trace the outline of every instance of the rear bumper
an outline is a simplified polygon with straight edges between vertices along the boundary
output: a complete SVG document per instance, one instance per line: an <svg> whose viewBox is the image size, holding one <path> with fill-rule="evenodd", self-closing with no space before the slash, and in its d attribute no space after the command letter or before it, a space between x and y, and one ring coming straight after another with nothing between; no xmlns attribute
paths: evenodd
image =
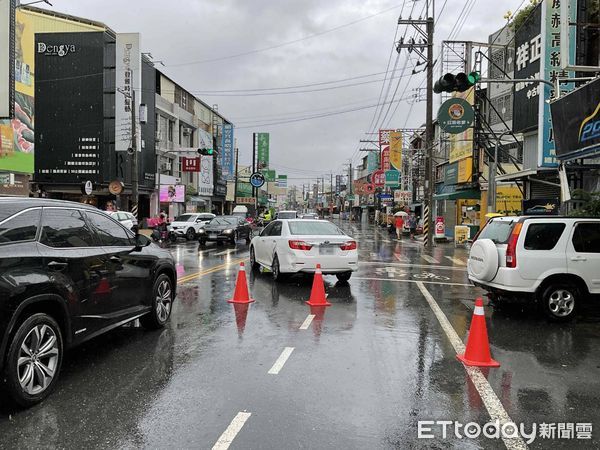
<svg viewBox="0 0 600 450"><path fill-rule="evenodd" d="M290 255L280 260L280 270L284 273L314 273L316 270L316 265L320 264L322 273L326 275L329 274L335 274L349 272L353 272L358 270L358 254L339 257L341 256L330 257L332 256L321 256L315 257L300 255Z"/></svg>

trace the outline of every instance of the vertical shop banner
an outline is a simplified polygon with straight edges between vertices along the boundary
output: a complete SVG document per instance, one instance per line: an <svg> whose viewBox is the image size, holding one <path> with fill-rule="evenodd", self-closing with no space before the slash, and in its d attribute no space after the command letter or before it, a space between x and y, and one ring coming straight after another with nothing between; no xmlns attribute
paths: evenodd
<svg viewBox="0 0 600 450"><path fill-rule="evenodd" d="M141 99L141 68L140 33L118 33L116 37L116 81L115 104L115 151L127 151L132 145L132 131L131 114L132 108L136 108L136 117L139 110L138 106ZM137 150L141 151L141 131L138 123L136 126L136 140ZM134 89L136 92L136 106L132 102L132 93Z"/></svg>
<svg viewBox="0 0 600 450"><path fill-rule="evenodd" d="M280 188L287 188L287 184L288 180L287 179L287 175L279 175L277 179L277 187Z"/></svg>
<svg viewBox="0 0 600 450"><path fill-rule="evenodd" d="M380 169L386 171L390 170L391 166L390 161L390 146L385 144L382 148L381 153L381 162Z"/></svg>
<svg viewBox="0 0 600 450"><path fill-rule="evenodd" d="M390 133L389 138L390 152L389 161L390 159L391 168L401 172L402 166L402 153L403 137L402 132L395 131Z"/></svg>
<svg viewBox="0 0 600 450"><path fill-rule="evenodd" d="M213 156L200 156L200 168L198 188L198 195L203 196L212 196L214 188L213 173Z"/></svg>
<svg viewBox="0 0 600 450"><path fill-rule="evenodd" d="M463 132L449 135L450 147L449 162L452 163L468 157L473 156L473 139L474 135L472 126ZM464 92L454 93L454 98L461 98L467 101L471 106L474 105L475 96L474 91L474 87L473 87Z"/></svg>
<svg viewBox="0 0 600 450"><path fill-rule="evenodd" d="M0 120L0 124L3 129L2 134L4 138L3 149L0 153L0 170L29 173L34 171L34 81L34 67L35 63L34 42L34 26L32 17L17 10L14 17L14 24L13 33L9 34L10 39L9 46L13 44L14 52L7 54L0 51L0 58L7 56L14 58L9 69L12 73L8 75L13 81L12 91L14 95L12 101L13 116L12 120ZM0 23L0 33L7 31ZM12 141L12 145L8 145L7 138ZM0 8L4 16L4 8Z"/></svg>
<svg viewBox="0 0 600 450"><path fill-rule="evenodd" d="M3 49L0 55L0 118L12 118L14 111L14 50L15 36L14 32L15 26L15 0L0 0L0 49Z"/></svg>
<svg viewBox="0 0 600 450"><path fill-rule="evenodd" d="M221 158L221 163L222 173L225 180L233 180L235 177L234 135L233 125L231 124L223 124L222 129Z"/></svg>
<svg viewBox="0 0 600 450"><path fill-rule="evenodd" d="M542 46L544 54L541 64L542 78L553 83L559 78L574 78L575 72L561 70L560 44L561 40L560 19L560 1L556 0L542 1L543 14L542 29ZM557 167L556 152L549 101L554 95L554 89L544 83L539 101L539 115L540 119L538 134L538 167ZM570 27L570 52L569 59L575 62L575 27ZM570 2L570 22L576 22L577 5L575 0L562 0ZM574 83L561 83L560 87L561 93L571 91L575 87Z"/></svg>
<svg viewBox="0 0 600 450"><path fill-rule="evenodd" d="M269 133L257 133L257 159L258 169L267 168L269 165L269 149L270 137Z"/></svg>
<svg viewBox="0 0 600 450"><path fill-rule="evenodd" d="M542 34L541 30L542 14L542 5L538 5L516 32L515 37L515 78L521 79L540 78L540 69L542 50ZM513 116L513 131L518 133L534 130L538 125L539 94L541 89L540 84L536 82L522 82L515 84Z"/></svg>

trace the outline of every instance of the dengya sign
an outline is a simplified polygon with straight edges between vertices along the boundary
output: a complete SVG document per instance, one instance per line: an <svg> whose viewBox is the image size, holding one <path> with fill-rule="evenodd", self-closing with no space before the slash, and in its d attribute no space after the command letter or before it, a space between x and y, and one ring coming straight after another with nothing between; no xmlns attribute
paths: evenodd
<svg viewBox="0 0 600 450"><path fill-rule="evenodd" d="M556 154L559 159L565 160L583 157L589 157L600 154L600 78L589 83L551 103L550 107L552 115L552 119L556 149Z"/></svg>

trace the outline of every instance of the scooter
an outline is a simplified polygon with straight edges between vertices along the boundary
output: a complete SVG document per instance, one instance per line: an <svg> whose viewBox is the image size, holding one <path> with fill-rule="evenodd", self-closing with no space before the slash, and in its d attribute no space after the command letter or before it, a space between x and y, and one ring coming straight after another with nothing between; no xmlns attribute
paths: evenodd
<svg viewBox="0 0 600 450"><path fill-rule="evenodd" d="M153 230L151 235L152 239L162 247L168 245L169 241L173 242L168 234L173 233L168 231L166 225L163 226L159 225Z"/></svg>

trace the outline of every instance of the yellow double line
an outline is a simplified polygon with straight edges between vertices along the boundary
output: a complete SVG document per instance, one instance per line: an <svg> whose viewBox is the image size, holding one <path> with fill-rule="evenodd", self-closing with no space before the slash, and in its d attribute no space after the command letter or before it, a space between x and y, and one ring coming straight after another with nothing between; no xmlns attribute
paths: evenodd
<svg viewBox="0 0 600 450"><path fill-rule="evenodd" d="M177 283L181 284L203 276L223 270L231 266L239 263L245 261L245 258L239 258L213 267L205 270L194 273L178 278Z"/></svg>

